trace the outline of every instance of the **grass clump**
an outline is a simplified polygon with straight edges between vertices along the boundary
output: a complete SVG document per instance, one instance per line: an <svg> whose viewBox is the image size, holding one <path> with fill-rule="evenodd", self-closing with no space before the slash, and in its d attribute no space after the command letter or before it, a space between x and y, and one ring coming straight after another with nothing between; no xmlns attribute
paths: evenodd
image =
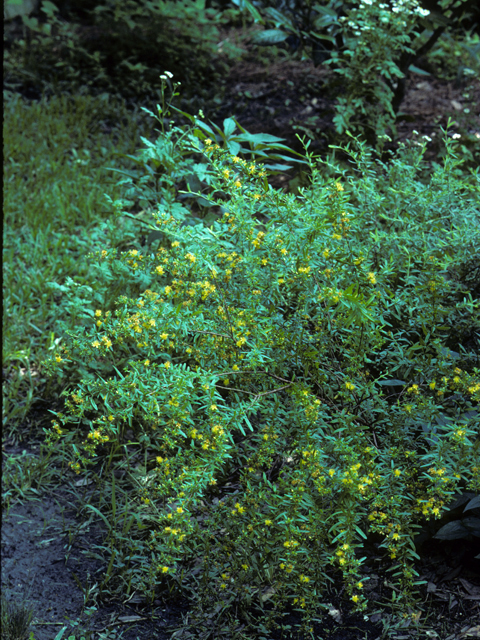
<svg viewBox="0 0 480 640"><path fill-rule="evenodd" d="M24 604L17 604L10 602L2 595L1 606L1 619L2 637L5 640L26 640L34 635L28 635L33 618L33 612L29 607Z"/></svg>
<svg viewBox="0 0 480 640"><path fill-rule="evenodd" d="M78 473L93 464L96 477L103 476L112 493L113 523L117 509L115 485L106 480L113 465L128 472L135 491L129 491L129 517L109 541L130 564L110 562L108 580L117 572L119 588L140 591L152 598L184 588L195 601L205 634L209 612L216 611L216 636L258 626L258 614L267 630L279 625L285 609L297 609L308 632L322 609L322 596L336 571L343 577L347 597L358 610L367 610L364 541L377 535L395 588L392 605L414 618L419 584L414 538L424 520L439 518L458 490L480 491L478 330L479 308L468 287L468 264L480 245L478 173L465 178L447 136L445 164L421 180L426 142L404 144L388 163L381 163L365 145L356 142L345 149L351 165L323 164L308 156L313 181L295 197L270 188L262 165L227 152L198 130L188 143L210 163L210 192L201 194L218 214L206 224L186 225L161 201L152 216L163 238L156 249L119 251L114 247L97 253L98 264L107 272L120 262L135 282L142 273L149 281L137 296L120 295L114 305L91 307L91 324L74 333L48 362L49 370L66 373L79 362L91 374L67 392L66 410L57 414L47 438L52 446L62 438L77 456L70 466Z"/></svg>

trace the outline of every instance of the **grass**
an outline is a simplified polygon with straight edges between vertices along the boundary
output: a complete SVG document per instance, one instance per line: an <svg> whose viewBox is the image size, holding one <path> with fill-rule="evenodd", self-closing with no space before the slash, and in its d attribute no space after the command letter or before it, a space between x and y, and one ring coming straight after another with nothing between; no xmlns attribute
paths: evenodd
<svg viewBox="0 0 480 640"><path fill-rule="evenodd" d="M82 285L88 272L88 262L80 259L105 241L105 229L102 225L111 215L111 207L107 206L105 193L114 199L120 195L116 184L118 180L106 167L125 167L126 161L119 155L132 153L136 148L140 134L148 135L151 127L140 110L130 111L124 103L105 95L99 97L62 95L46 100L28 103L17 96L5 102L4 119L4 214L3 253L4 295L3 328L3 424L7 431L23 420L39 396L39 390L44 383L40 363L59 340L59 333L77 322L69 307L65 292L53 291L48 284L51 280L63 285L68 277Z"/></svg>
<svg viewBox="0 0 480 640"><path fill-rule="evenodd" d="M2 636L3 640L28 640L30 627L33 619L33 611L24 603L19 604L10 602L4 597L2 597L1 604L1 620Z"/></svg>

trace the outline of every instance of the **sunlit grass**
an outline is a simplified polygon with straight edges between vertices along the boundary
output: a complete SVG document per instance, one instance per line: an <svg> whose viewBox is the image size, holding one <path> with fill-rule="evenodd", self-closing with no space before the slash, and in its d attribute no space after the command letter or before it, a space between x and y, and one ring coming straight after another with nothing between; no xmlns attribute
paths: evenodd
<svg viewBox="0 0 480 640"><path fill-rule="evenodd" d="M3 324L4 418L4 423L25 416L35 397L34 391L41 379L39 364L55 341L62 312L62 296L53 296L47 285L51 280L61 283L69 276L81 283L88 271L88 262L83 258L101 242L100 223L112 214L104 196L120 197L117 177L104 169L126 164L119 154L133 153L138 144L139 135L148 133L148 126L141 110L129 111L125 104L108 96L99 97L62 95L38 102L26 102L17 96L6 102L4 110L4 173L3 292L4 299Z"/></svg>

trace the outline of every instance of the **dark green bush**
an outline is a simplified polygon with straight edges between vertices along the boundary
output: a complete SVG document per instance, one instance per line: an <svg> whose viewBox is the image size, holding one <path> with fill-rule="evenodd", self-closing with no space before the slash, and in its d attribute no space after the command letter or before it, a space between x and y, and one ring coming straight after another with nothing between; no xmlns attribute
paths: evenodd
<svg viewBox="0 0 480 640"><path fill-rule="evenodd" d="M178 80L183 83L185 100L196 107L208 96L212 99L218 92L219 79L228 67L228 59L239 55L239 51L227 43L223 44L221 56L218 51L220 14L216 9L206 9L204 0L154 1L149 0L121 2L107 1L83 8L80 12L59 12L56 4L43 0L39 17L23 17L23 24L13 23L6 29L5 77L4 86L7 90L36 95L69 91L107 92L140 102L160 95L159 76L166 69L172 70Z"/></svg>

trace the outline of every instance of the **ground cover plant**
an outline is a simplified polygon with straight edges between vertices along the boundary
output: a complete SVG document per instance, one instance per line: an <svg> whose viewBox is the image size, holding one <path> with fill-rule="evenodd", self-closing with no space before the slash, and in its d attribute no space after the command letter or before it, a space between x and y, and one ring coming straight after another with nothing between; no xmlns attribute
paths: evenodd
<svg viewBox="0 0 480 640"><path fill-rule="evenodd" d="M137 607L151 627L126 631L127 638L167 637L159 603L176 603L182 593L192 606L176 636L288 638L298 624L318 638L398 636L466 638L451 587L446 626L438 620L423 554L441 540L463 539L473 568L478 527L478 297L478 173L473 171L480 133L473 119L474 89L475 35L460 41L452 30L432 50L428 72L439 69L464 89L464 99L445 143L436 126L434 143L417 135L396 154L382 153L383 166L367 146L331 149L326 163L289 154L275 118L256 113L252 134L239 124L236 84L183 88L211 99L204 112L212 112L227 93L226 115L214 123L186 112L192 98L181 101L182 112L170 110L161 91L174 86L168 71L146 68L128 53L120 86L104 55L88 58L84 36L94 34L88 11L78 18L45 2L39 21L22 26L24 42L7 42L5 135L6 181L4 349L3 360L4 426L2 508L10 522L36 501L30 527L55 531L54 553L70 558L74 539L87 546L96 566L84 559L77 583L85 614L76 621L49 617L64 636L97 637L123 637L124 623L99 611L111 602ZM292 195L272 188L285 170L286 154L304 168ZM53 480L64 489L62 504L77 505L77 526L57 512L55 525L45 525L61 492L52 494ZM158 137L136 91L159 96L161 110ZM81 87L81 92L109 90L101 96L65 95L30 103L15 96L17 90L32 97ZM199 60L203 86L215 40L209 30ZM36 441L52 417L47 408L59 413L46 448ZM221 15L248 23L244 2ZM463 619L474 624L474 602L462 601ZM114 96L118 87L139 103L134 108ZM39 623L35 612L35 638L51 640ZM301 116L303 130L315 141L315 127ZM292 89L280 104L287 123ZM112 25L112 5L105 4L106 30ZM119 24L130 34L127 15L119 9ZM85 538L85 531L102 525L105 533ZM185 7L170 5L173 24ZM49 534L40 543L48 563ZM308 103L299 88L298 113ZM28 548L39 559L34 534ZM60 65L51 78L51 54ZM146 21L139 10L134 31ZM50 354L50 378L42 362ZM281 47L267 55L286 57Z"/></svg>
<svg viewBox="0 0 480 640"><path fill-rule="evenodd" d="M186 589L196 601L202 636L238 633L242 624L252 633L262 608L264 629L277 628L283 609L293 607L303 614L303 631L313 632L313 622L322 610L322 595L330 579L326 566L340 569L349 598L361 611L365 608L362 544L370 536L378 534L395 589L392 602L402 615L415 619L418 580L414 539L425 519L440 518L453 494L480 490L478 420L480 385L478 362L478 301L471 296L468 278L479 244L478 174L463 178L449 138L444 163L425 181L420 180L426 140L406 145L386 165L375 159L371 150L355 141L345 149L352 166L317 163L309 156L313 183L294 197L269 187L263 166L221 148L198 127L183 143L208 160L212 173L209 193L200 194L217 210L216 220L188 225L170 201L159 204L152 217L163 238L155 251L104 249L96 256L103 269L115 271L121 264L136 282L142 273L149 281L138 296L121 295L113 306L95 309L93 327L76 332L49 362L52 370L66 371L80 361L94 373L69 392L65 411L59 412L48 437L52 444L65 439L76 456L71 468L78 473L93 463L97 477L109 477L113 469L128 469L136 491L129 499L130 520L122 520L122 530L109 534L113 550L109 571L115 573L115 554L138 557L135 568L119 564L119 585L154 598L159 592ZM218 617L212 629L206 621L213 609Z"/></svg>
<svg viewBox="0 0 480 640"><path fill-rule="evenodd" d="M3 269L4 287L3 339L3 423L13 428L16 421L24 419L33 403L43 396L45 380L39 369L40 360L61 338L59 332L85 321L85 301L102 294L87 287L85 277L91 267L87 263L79 264L79 258L92 250L107 237L113 238L108 222L110 211L104 194L115 199L122 193L107 168L113 165L119 169L126 166L120 155L135 151L135 135L150 129L141 118L141 112L128 110L122 100L83 96L60 96L30 104L17 95L6 103L4 115L4 233ZM131 220L125 222L119 242L128 242L128 237L136 237Z"/></svg>

